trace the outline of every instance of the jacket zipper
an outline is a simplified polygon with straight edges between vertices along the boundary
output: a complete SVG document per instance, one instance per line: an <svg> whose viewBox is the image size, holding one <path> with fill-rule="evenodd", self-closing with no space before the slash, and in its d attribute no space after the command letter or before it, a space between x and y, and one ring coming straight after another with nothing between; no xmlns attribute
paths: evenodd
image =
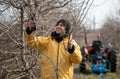
<svg viewBox="0 0 120 79"><path fill-rule="evenodd" d="M57 58L56 69L56 79L58 79L58 64L59 52L60 43L58 43L58 47L57 54Z"/></svg>

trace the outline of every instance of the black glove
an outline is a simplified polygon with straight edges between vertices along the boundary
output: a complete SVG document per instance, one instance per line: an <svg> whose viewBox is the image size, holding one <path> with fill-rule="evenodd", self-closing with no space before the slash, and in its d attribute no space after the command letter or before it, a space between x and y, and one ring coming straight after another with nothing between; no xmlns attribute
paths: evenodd
<svg viewBox="0 0 120 79"><path fill-rule="evenodd" d="M69 48L68 47L68 52L71 54L74 52L75 48L74 44L71 49Z"/></svg>

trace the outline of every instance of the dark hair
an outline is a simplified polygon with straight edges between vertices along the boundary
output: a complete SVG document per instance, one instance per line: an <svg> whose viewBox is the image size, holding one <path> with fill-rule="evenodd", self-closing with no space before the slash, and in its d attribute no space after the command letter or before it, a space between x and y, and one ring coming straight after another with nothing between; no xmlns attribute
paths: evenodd
<svg viewBox="0 0 120 79"><path fill-rule="evenodd" d="M71 25L69 21L65 19L63 19L59 20L56 24L57 26L60 22L61 23L65 26L66 34L69 34L70 28L71 30Z"/></svg>

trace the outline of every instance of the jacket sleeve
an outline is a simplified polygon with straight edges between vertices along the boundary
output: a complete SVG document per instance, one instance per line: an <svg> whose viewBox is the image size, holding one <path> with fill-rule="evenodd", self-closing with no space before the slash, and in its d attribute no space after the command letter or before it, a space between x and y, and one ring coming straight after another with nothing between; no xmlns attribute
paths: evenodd
<svg viewBox="0 0 120 79"><path fill-rule="evenodd" d="M73 53L70 54L70 61L76 64L80 63L82 61L82 57L79 45L75 42L74 43L75 49Z"/></svg>
<svg viewBox="0 0 120 79"><path fill-rule="evenodd" d="M48 38L49 37L43 37L41 36L37 37L33 34L35 33L30 33L32 34L26 34L25 39L26 37L26 42L29 47L35 49L35 50L42 49L42 51L47 44Z"/></svg>

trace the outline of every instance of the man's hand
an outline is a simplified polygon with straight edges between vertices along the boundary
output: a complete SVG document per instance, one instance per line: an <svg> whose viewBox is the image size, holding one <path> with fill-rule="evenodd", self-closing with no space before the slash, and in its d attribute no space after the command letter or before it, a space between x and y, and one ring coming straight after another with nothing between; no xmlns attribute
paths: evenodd
<svg viewBox="0 0 120 79"><path fill-rule="evenodd" d="M32 32L36 30L36 26L34 20L28 20L28 27L26 28L26 32L27 34L31 34Z"/></svg>
<svg viewBox="0 0 120 79"><path fill-rule="evenodd" d="M72 49L73 44L74 40L73 41L72 35L70 35L68 43L68 48L71 49Z"/></svg>
<svg viewBox="0 0 120 79"><path fill-rule="evenodd" d="M71 55L74 51L75 49L73 42L74 44L74 41L71 34L68 41L68 51Z"/></svg>
<svg viewBox="0 0 120 79"><path fill-rule="evenodd" d="M36 26L34 20L29 20L28 23L29 30L31 30L35 31Z"/></svg>

